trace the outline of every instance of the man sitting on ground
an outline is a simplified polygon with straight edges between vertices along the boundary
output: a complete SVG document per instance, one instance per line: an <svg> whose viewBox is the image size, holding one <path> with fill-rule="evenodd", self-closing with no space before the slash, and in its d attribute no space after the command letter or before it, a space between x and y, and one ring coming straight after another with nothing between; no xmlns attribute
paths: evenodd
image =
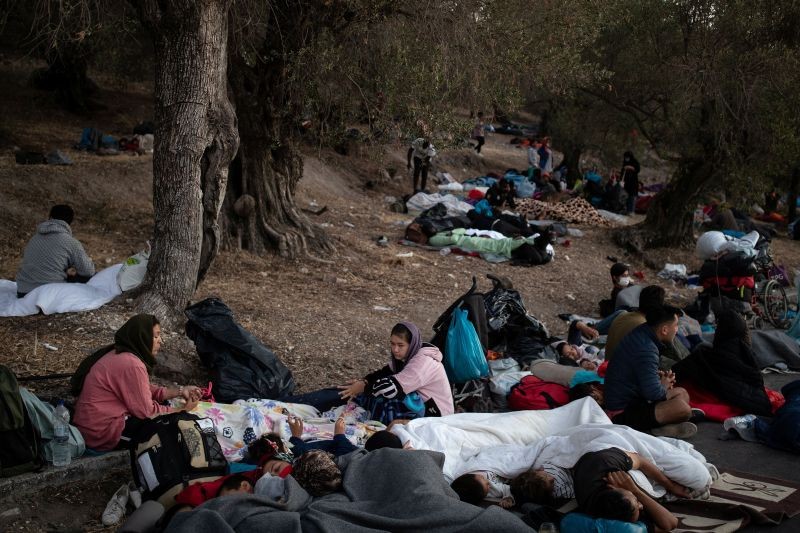
<svg viewBox="0 0 800 533"><path fill-rule="evenodd" d="M16 277L18 297L21 298L34 289L43 284L65 282L86 283L95 273L94 265L85 252L80 242L72 236L71 224L74 217L74 210L68 205L56 205L51 208L49 220L40 223L35 234L28 243L25 249L22 263Z"/></svg>
<svg viewBox="0 0 800 533"><path fill-rule="evenodd" d="M610 269L610 274L613 287L611 292L610 299L600 301L599 305L600 309L600 313L602 317L607 317L615 311L617 297L620 292L627 287L634 284L629 274L629 266L623 263L614 263Z"/></svg>
<svg viewBox="0 0 800 533"><path fill-rule="evenodd" d="M669 306L657 306L647 310L645 323L635 328L620 342L608 366L605 378L605 409L614 423L628 425L634 429L658 436L668 436L682 438L690 437L696 433L697 427L688 420L692 417L692 410L689 404L689 396L685 389L674 386L675 378L673 373L659 370L660 351L664 345L672 342L677 332L679 309Z"/></svg>

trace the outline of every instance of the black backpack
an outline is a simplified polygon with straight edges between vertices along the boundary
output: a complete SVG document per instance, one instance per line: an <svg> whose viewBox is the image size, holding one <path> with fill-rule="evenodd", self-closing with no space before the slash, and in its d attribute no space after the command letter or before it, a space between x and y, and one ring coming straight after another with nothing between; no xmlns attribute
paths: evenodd
<svg viewBox="0 0 800 533"><path fill-rule="evenodd" d="M201 418L193 414L182 411L144 420L129 445L133 480L140 489L144 500L156 499L167 508L173 505L175 496L192 481L208 478L214 479L226 474L227 462L217 438L213 421L208 418Z"/></svg>
<svg viewBox="0 0 800 533"><path fill-rule="evenodd" d="M45 461L38 431L32 423L19 392L19 387L15 374L7 367L0 364L0 444L0 477L8 477L31 471L38 471L45 465Z"/></svg>

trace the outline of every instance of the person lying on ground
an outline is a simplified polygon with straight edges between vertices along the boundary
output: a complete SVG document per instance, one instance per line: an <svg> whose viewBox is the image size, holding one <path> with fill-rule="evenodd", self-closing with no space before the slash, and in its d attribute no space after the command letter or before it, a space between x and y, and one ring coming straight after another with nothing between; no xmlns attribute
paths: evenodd
<svg viewBox="0 0 800 533"><path fill-rule="evenodd" d="M584 344L574 344L564 341L556 342L555 349L559 357L558 363L563 365L572 366L579 366L585 370L594 371L602 364L603 360L597 348L593 346Z"/></svg>
<svg viewBox="0 0 800 533"><path fill-rule="evenodd" d="M608 448L600 451L586 453L578 461L572 471L576 499L578 503L578 510L593 517L626 522L652 522L659 530L670 531L678 526L678 520L648 494L637 486L628 473L631 470L639 470L651 481L659 484L670 493L680 498L690 498L689 490L670 479L655 465L637 453L627 452L618 448Z"/></svg>
<svg viewBox="0 0 800 533"><path fill-rule="evenodd" d="M507 509L515 506L515 501L508 479L502 477L491 471L483 471L464 474L455 479L451 484L451 488L456 492L461 500L478 506L484 499Z"/></svg>
<svg viewBox="0 0 800 533"><path fill-rule="evenodd" d="M95 273L95 268L80 242L72 236L71 224L74 218L74 210L68 205L55 205L50 210L49 219L39 224L36 232L26 246L20 268L16 275L18 297L21 298L34 289L44 284L65 282L86 283Z"/></svg>
<svg viewBox="0 0 800 533"><path fill-rule="evenodd" d="M670 531L678 525L678 519L645 492L639 488L627 472L631 470L639 470L650 479L662 486L669 492L681 498L689 498L689 490L667 478L655 465L635 453L626 452L618 448L610 448L603 450L584 454L573 468L573 474L575 493L579 511L594 517L631 522L642 522L654 524L659 530Z"/></svg>
<svg viewBox="0 0 800 533"><path fill-rule="evenodd" d="M319 440L311 442L306 442L301 439L304 427L303 421L298 417L290 415L288 418L288 424L292 435L289 440L292 445L292 455L298 456L310 450L315 449L326 451L331 453L337 457L360 449L351 443L345 435L346 425L344 417L337 418L334 428L334 437L330 440Z"/></svg>
<svg viewBox="0 0 800 533"><path fill-rule="evenodd" d="M442 362L442 355L438 348L428 343L423 343L417 326L409 322L400 322L394 326L390 334L391 357L388 365L362 378L341 386L339 395L342 400L351 400L373 413L373 419L389 424L394 418L414 419L423 416L445 416L454 413L452 393ZM422 405L413 405L417 401L421 401Z"/></svg>
<svg viewBox="0 0 800 533"><path fill-rule="evenodd" d="M259 466L263 473L269 473L272 475L284 478L292 473L292 465L295 458L294 454L287 449L283 441L279 435L275 433L266 433L253 442L249 445L245 457L242 462Z"/></svg>
<svg viewBox="0 0 800 533"><path fill-rule="evenodd" d="M549 463L543 465L539 468L529 470L514 478L510 483L511 491L517 505L529 502L556 507L575 497L574 483L570 469L564 468Z"/></svg>
<svg viewBox="0 0 800 533"><path fill-rule="evenodd" d="M297 457L294 463L291 476L313 497L323 496L340 490L342 486L342 473L335 461L333 454L320 450L311 450Z"/></svg>
<svg viewBox="0 0 800 533"><path fill-rule="evenodd" d="M87 447L97 451L106 451L125 448L145 419L161 414L194 409L202 394L200 388L191 385L164 387L150 383L148 373L156 363L155 357L160 350L162 341L159 321L153 315L139 314L128 320L115 334L114 343L98 350L83 360L71 379L71 391L77 398L75 409L74 424L84 437ZM161 403L174 398L182 398L186 400L184 407L174 408Z"/></svg>
<svg viewBox="0 0 800 533"><path fill-rule="evenodd" d="M694 435L698 429L689 421L693 414L689 402L689 396L685 389L674 386L675 378L674 373L659 371L659 357L664 345L672 342L677 331L679 309L668 306L659 306L648 309L645 323L635 328L620 343L606 370L604 391L606 412L614 423L626 425L643 432L650 432L654 435L684 438Z"/></svg>
<svg viewBox="0 0 800 533"><path fill-rule="evenodd" d="M234 494L248 494L253 493L254 487L246 477L240 474L236 474L227 478L220 487L217 496L219 497Z"/></svg>
<svg viewBox="0 0 800 533"><path fill-rule="evenodd" d="M403 444L399 437L390 431L392 424L390 424L387 430L378 431L368 438L364 444L364 449L368 451L372 451L383 448L391 448L400 449L407 448ZM398 422L399 419L395 419L393 423Z"/></svg>
<svg viewBox="0 0 800 533"><path fill-rule="evenodd" d="M514 200L516 193L513 183L505 178L501 178L498 182L489 187L486 193L485 198L491 207L500 211L504 209L515 209L516 205Z"/></svg>

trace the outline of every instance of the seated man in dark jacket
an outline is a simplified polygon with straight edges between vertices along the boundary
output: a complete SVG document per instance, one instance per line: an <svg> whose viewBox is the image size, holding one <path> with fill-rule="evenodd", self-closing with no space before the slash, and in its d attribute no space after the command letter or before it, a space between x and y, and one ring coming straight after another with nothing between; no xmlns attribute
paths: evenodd
<svg viewBox="0 0 800 533"><path fill-rule="evenodd" d="M668 306L657 306L646 311L646 323L639 326L625 336L617 347L613 358L608 365L605 381L605 408L614 423L627 425L640 431L650 432L654 435L684 438L694 435L698 429L689 420L692 415L688 394L685 389L674 386L675 378L673 373L659 370L660 350L667 344L671 343L677 333L679 309Z"/></svg>

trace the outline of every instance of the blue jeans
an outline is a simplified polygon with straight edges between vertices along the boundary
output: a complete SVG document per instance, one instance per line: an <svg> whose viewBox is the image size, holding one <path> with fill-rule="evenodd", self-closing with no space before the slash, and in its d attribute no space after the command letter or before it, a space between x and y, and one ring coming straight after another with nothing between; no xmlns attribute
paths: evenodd
<svg viewBox="0 0 800 533"><path fill-rule="evenodd" d="M615 318L625 311L621 309L615 311L606 317L596 322L586 324L595 329L602 335L607 335L610 329L611 325ZM578 345L582 344L581 333L576 327L577 321L570 322L567 339L570 344Z"/></svg>
<svg viewBox="0 0 800 533"><path fill-rule="evenodd" d="M276 400L288 403L296 403L310 405L322 412L328 411L335 407L347 403L339 396L340 390L337 388L325 388L307 393L279 398Z"/></svg>

